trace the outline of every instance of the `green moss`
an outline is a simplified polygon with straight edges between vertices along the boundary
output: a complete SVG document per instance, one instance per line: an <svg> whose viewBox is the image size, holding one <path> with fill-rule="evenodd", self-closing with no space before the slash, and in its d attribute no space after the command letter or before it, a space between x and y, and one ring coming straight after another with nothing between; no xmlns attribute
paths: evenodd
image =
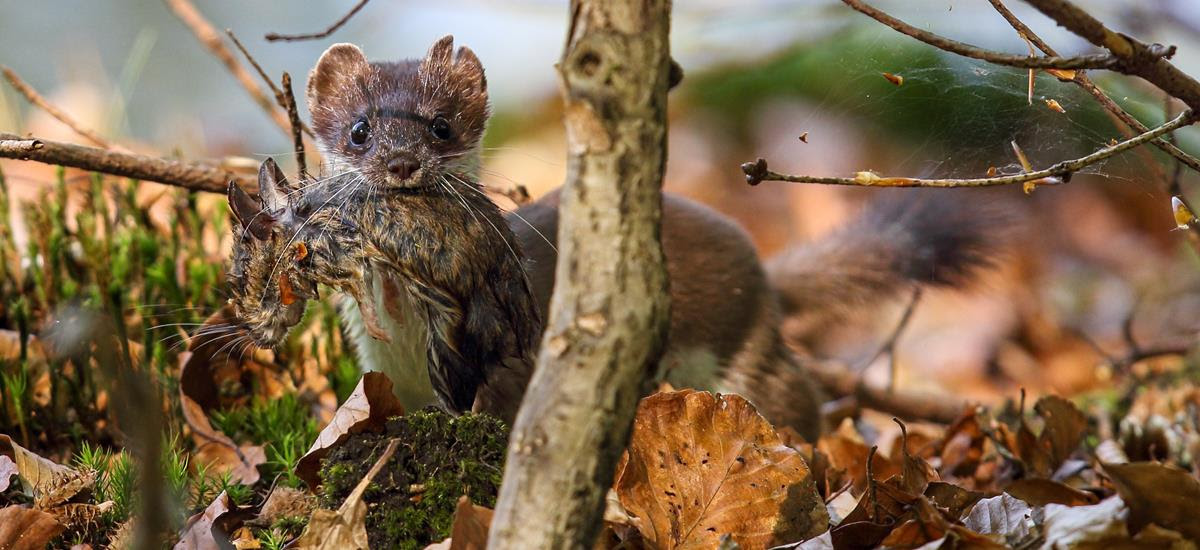
<svg viewBox="0 0 1200 550"><path fill-rule="evenodd" d="M321 473L323 486L320 498L321 507L336 509L375 462L392 438L399 438L402 442L392 459L367 488L363 498L368 504L367 528L372 547L418 549L449 536L454 510L459 496L466 495L475 503L486 506L494 505L500 482L508 433L507 426L492 416L470 414L454 417L438 410L425 410L388 420L383 433L358 433L331 452L325 461Z"/></svg>

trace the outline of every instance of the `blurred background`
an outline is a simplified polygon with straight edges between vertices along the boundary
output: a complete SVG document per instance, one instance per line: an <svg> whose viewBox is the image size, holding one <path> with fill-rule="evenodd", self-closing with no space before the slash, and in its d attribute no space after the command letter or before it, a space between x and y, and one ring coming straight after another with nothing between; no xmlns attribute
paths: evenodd
<svg viewBox="0 0 1200 550"><path fill-rule="evenodd" d="M764 257L832 230L854 216L872 193L865 190L773 183L747 187L738 164L762 156L779 172L844 176L863 169L886 175L964 177L1019 170L1009 142L1017 141L1037 167L1088 153L1120 135L1094 101L1077 87L1040 73L1030 105L1025 73L947 55L888 29L833 0L698 0L676 2L671 49L687 75L672 93L668 190L695 198L742 222ZM971 290L927 292L897 347L898 385L993 400L1014 397L1019 389L1069 394L1104 388L1117 370L1158 367L1125 364L1131 336L1141 349L1186 346L1200 329L1199 263L1183 232L1174 231L1166 182L1176 170L1156 151L1127 153L1089 170L1067 185L1040 188L1027 197L1018 187L961 192L978 201L995 202L1014 215L1008 247L995 270ZM290 157L290 138L278 129L224 68L162 2L53 0L36 4L0 0L0 61L90 128L131 150L194 159ZM268 43L265 32L314 32L329 26L356 3L351 0L300 3L195 0L196 7L220 30L232 29L272 77L288 70L301 97L306 74L322 51L335 42L354 42L372 59L416 57L444 33L473 48L485 65L495 112L486 141L484 180L525 185L536 197L562 183L565 155L554 64L560 54L567 20L566 1L372 1L343 28L324 40ZM1078 0L1103 20L1144 40L1178 45L1175 64L1200 76L1200 3L1195 0ZM985 1L977 0L878 0L872 3L911 24L994 50L1024 54L1028 47ZM871 308L845 327L830 327L830 339L820 354L845 360L878 381L887 378L886 359L864 365L900 319L903 301ZM229 245L220 230L201 234L206 254L177 266L178 278L201 281L194 289L162 303L191 308L192 321L220 302L221 270ZM55 187L55 168L4 160L17 251L32 247L27 213ZM0 130L84 143L79 137L5 86L0 86ZM1157 91L1134 79L1097 72L1093 78L1119 103L1148 125L1161 123L1171 108ZM1015 0L1010 7L1063 55L1093 51L1082 42ZM189 197L202 218L224 208L223 197ZM1181 148L1200 155L1200 132L1193 128L1176 133ZM1197 174L1183 172L1182 188L1199 201ZM66 187L87 189L88 176L67 171ZM173 208L155 203L157 225L171 224ZM881 74L902 75L904 84L896 87ZM1053 98L1065 112L1046 107Z"/></svg>

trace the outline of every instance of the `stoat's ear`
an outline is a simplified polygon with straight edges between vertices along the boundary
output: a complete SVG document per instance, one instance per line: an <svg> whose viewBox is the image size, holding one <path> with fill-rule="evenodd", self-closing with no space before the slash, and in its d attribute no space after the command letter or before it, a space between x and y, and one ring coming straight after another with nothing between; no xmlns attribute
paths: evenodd
<svg viewBox="0 0 1200 550"><path fill-rule="evenodd" d="M230 181L227 192L228 200L232 214L242 232L252 234L256 239L265 240L269 238L274 220L269 213L263 211L258 202L238 186L234 181Z"/></svg>
<svg viewBox="0 0 1200 550"><path fill-rule="evenodd" d="M369 68L367 60L361 49L350 43L340 43L332 46L324 52L310 73L307 88L307 96L311 112L322 102L337 97L341 94L356 93L355 80L366 73Z"/></svg>
<svg viewBox="0 0 1200 550"><path fill-rule="evenodd" d="M419 68L419 73L425 77L448 74L452 66L453 44L454 40L452 35L446 35L433 44L426 55L423 59Z"/></svg>
<svg viewBox="0 0 1200 550"><path fill-rule="evenodd" d="M452 71L458 81L465 82L470 82L472 85L472 91L486 95L487 83L482 64L472 50L467 47L463 46L458 49L455 59Z"/></svg>

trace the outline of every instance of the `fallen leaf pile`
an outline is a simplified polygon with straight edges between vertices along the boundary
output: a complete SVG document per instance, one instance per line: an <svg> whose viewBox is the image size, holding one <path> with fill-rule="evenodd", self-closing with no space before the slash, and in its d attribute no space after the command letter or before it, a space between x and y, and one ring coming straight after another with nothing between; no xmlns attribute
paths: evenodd
<svg viewBox="0 0 1200 550"><path fill-rule="evenodd" d="M1196 548L1200 535L1200 481L1195 472L1200 439L1195 411L1200 409L1200 388L1185 382L1165 388L1143 387L1132 394L1125 417L1115 424L1103 413L1086 414L1072 402L1054 395L992 411L982 407L967 409L949 426L895 422L890 432L850 418L812 443L788 429L775 429L741 396L666 388L640 402L629 444L616 472L596 549L794 548L811 549ZM492 511L482 504L494 502L496 484L481 494L473 484L447 490L443 482L415 483L411 473L423 455L451 456L439 469L465 462L451 449L471 445L462 429L491 432L490 423L463 424L441 412L421 411L404 417L386 376L368 373L296 467L310 484L308 490L276 486L255 506L237 506L224 491L181 529L175 549L262 548L267 541L296 548L366 548L395 525L380 525L381 518L410 522L422 508L404 506L449 497L446 515L413 525L439 525L440 538L390 539L373 547L485 549ZM29 501L0 508L0 548L40 548L105 512L112 504L87 502L96 475L53 463L0 435L0 493L22 487ZM429 439L417 426L450 439ZM498 482L501 463L491 467Z"/></svg>

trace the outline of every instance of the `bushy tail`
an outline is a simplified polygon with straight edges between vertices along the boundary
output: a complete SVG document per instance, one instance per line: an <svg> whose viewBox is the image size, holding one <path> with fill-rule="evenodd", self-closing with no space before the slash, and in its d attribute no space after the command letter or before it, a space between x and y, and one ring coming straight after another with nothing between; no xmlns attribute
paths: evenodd
<svg viewBox="0 0 1200 550"><path fill-rule="evenodd" d="M785 315L793 319L789 324L803 333L818 330L856 310L886 301L903 290L915 288L919 285L958 287L968 283L976 272L993 264L1008 234L1011 220L1004 209L988 202L994 194L963 191L931 190L896 190L881 193L856 220L817 241L793 247L767 261L766 268L769 280L778 293Z"/></svg>

